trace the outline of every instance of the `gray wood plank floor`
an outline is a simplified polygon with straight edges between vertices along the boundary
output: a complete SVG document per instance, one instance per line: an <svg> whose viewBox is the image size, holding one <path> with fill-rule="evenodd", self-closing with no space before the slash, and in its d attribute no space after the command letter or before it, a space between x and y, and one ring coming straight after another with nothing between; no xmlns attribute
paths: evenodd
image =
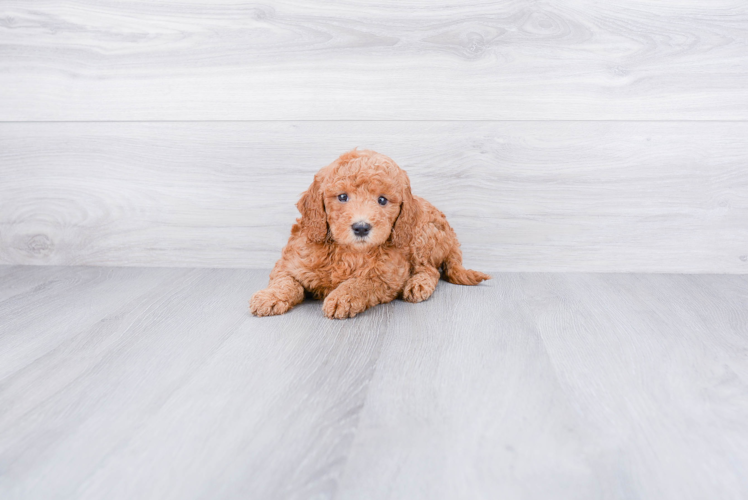
<svg viewBox="0 0 748 500"><path fill-rule="evenodd" d="M371 0L310 2L276 1L256 5L234 0L171 0L162 2L82 0L74 2L3 0L0 11L0 120L224 120L489 119L680 120L748 119L748 36L748 4L743 0L616 1L576 0L476 0L456 3L416 0L381 2Z"/></svg>
<svg viewBox="0 0 748 500"><path fill-rule="evenodd" d="M269 268L275 263L298 213L294 205L317 170L355 146L374 149L391 156L409 172L415 192L442 209L459 235L467 265L493 270L526 271L667 272L748 273L748 123L720 122L312 122L146 123L17 123L0 125L0 264L179 266Z"/></svg>
<svg viewBox="0 0 748 500"><path fill-rule="evenodd" d="M396 301L342 322L324 319L317 302L309 301L282 317L257 319L247 313L247 297L266 283L267 271L226 269L46 267L0 267L0 497L4 499L118 498L394 498L403 499L506 498L643 499L740 498L748 494L748 276L731 275L554 274L497 273L494 280L477 287L460 287L441 282L431 300L417 305Z"/></svg>

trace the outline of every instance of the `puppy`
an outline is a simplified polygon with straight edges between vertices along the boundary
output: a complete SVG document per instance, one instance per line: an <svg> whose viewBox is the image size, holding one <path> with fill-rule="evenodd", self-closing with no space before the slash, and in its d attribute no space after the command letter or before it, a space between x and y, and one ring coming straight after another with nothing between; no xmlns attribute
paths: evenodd
<svg viewBox="0 0 748 500"><path fill-rule="evenodd" d="M373 151L353 149L319 171L297 204L301 216L292 227L290 238L271 274L268 288L255 293L250 299L250 311L257 316L281 315L303 301L306 292L318 299L324 299L322 310L327 317L340 319L352 317L377 304L390 302L398 297L410 302L420 302L430 298L436 287L441 273L448 282L464 285L474 285L491 278L487 274L463 268L458 239L443 214L423 198L412 195L408 175L391 158Z"/></svg>

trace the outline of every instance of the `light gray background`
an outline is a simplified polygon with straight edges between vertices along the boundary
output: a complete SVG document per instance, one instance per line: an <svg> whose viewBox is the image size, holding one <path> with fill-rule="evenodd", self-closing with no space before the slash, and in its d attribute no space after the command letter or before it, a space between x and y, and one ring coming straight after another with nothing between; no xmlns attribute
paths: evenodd
<svg viewBox="0 0 748 500"><path fill-rule="evenodd" d="M322 2L0 0L0 498L7 499L506 499L748 499L748 4L744 0L616 1ZM294 204L317 170L354 146L373 148L391 156L410 173L415 191L444 211L462 240L466 264L494 275L476 288L440 282L432 298L419 305L396 300L344 321L327 320L311 299L281 317L254 318L246 306L251 293L262 288L297 215Z"/></svg>
<svg viewBox="0 0 748 500"><path fill-rule="evenodd" d="M427 2L245 2L5 1L0 11L0 263L228 267L269 268L275 261L297 214L293 205L318 169L355 145L388 154L411 174L414 190L445 212L462 240L467 264L493 270L697 272L747 273L748 265L748 7L744 1L477 1L456 5Z"/></svg>

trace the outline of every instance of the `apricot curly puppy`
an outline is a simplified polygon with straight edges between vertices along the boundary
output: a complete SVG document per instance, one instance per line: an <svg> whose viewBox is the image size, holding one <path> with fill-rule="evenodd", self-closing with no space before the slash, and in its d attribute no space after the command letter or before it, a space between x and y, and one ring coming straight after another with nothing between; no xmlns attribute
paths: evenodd
<svg viewBox="0 0 748 500"><path fill-rule="evenodd" d="M283 314L302 301L307 291L318 299L324 299L323 312L329 318L349 318L379 303L386 303L400 297L409 302L418 302L428 299L436 288L441 272L446 280L454 284L474 285L491 278L487 274L463 268L458 239L443 214L423 198L412 195L408 176L391 158L373 151L353 149L317 173L312 184L296 205L302 216L292 227L290 238L271 274L268 288L255 293L250 300L250 311L258 316Z"/></svg>

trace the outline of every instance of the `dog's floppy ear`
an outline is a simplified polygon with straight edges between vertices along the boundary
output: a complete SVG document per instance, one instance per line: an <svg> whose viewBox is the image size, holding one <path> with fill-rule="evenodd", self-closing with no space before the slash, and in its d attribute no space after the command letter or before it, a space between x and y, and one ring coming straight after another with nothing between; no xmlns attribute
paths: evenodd
<svg viewBox="0 0 748 500"><path fill-rule="evenodd" d="M299 222L301 228L306 234L310 241L318 243L322 243L327 239L328 233L328 228L323 198L323 194L322 185L324 181L324 175L322 170L315 175L313 182L305 193L304 192L296 205L302 216Z"/></svg>
<svg viewBox="0 0 748 500"><path fill-rule="evenodd" d="M390 238L393 245L398 248L405 248L409 246L415 230L418 213L418 207L412 195L409 178L403 170L402 175L403 195L399 214L392 228L392 233Z"/></svg>

